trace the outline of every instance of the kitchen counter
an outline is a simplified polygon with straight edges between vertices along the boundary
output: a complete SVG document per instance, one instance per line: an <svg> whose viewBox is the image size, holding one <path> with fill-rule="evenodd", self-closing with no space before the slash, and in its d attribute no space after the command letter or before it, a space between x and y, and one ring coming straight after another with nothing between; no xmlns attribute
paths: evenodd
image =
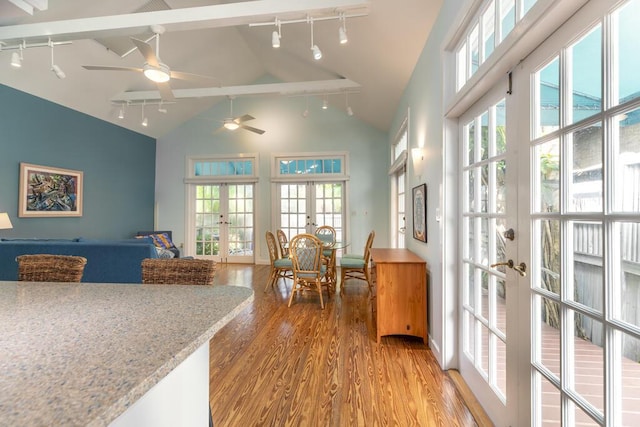
<svg viewBox="0 0 640 427"><path fill-rule="evenodd" d="M117 418L199 348L204 347L211 337L253 300L253 291L248 288L230 286L128 285L124 284L0 282L0 425L65 425L107 425Z"/></svg>

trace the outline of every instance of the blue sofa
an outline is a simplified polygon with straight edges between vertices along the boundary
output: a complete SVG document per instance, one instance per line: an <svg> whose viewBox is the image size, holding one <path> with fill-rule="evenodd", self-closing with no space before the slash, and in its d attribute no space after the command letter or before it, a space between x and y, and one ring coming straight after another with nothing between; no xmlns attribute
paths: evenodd
<svg viewBox="0 0 640 427"><path fill-rule="evenodd" d="M17 280L18 266L15 257L25 254L50 254L73 255L85 257L87 261L84 271L82 282L123 283L142 283L141 268L141 263L144 258L158 258L156 249L149 239L133 239L120 241L100 240L89 240L80 238L71 240L53 239L0 239L0 280Z"/></svg>

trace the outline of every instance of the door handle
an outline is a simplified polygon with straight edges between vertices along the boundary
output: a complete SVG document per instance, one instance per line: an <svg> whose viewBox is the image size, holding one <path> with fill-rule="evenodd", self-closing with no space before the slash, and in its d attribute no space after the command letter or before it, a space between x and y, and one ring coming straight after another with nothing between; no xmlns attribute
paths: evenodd
<svg viewBox="0 0 640 427"><path fill-rule="evenodd" d="M526 272L527 268L526 263L522 262L516 266L514 262L510 259L505 262L501 262L489 265L492 269L493 268L500 266L505 266L512 269L516 270L520 275L522 277L526 277Z"/></svg>
<svg viewBox="0 0 640 427"><path fill-rule="evenodd" d="M513 241L515 237L515 232L512 227L511 229L506 230L503 234L505 238L511 241Z"/></svg>

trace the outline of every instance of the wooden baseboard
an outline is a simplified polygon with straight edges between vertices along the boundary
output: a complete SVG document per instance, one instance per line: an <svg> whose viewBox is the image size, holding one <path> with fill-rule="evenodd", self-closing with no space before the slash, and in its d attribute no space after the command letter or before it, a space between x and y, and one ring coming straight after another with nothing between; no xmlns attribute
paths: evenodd
<svg viewBox="0 0 640 427"><path fill-rule="evenodd" d="M457 389L469 410L470 411L479 427L493 427L494 425L460 374L457 370L447 370L446 372L454 383Z"/></svg>

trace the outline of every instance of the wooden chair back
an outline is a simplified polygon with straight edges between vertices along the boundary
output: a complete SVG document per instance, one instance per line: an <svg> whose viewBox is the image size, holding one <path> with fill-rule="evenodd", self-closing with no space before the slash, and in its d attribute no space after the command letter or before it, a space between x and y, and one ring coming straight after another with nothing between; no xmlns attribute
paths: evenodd
<svg viewBox="0 0 640 427"><path fill-rule="evenodd" d="M293 262L293 267L294 277L320 277L322 268L322 259L323 243L319 238L311 234L300 234L295 236L291 241L289 247L290 254Z"/></svg>
<svg viewBox="0 0 640 427"><path fill-rule="evenodd" d="M280 249L280 255L283 259L284 258L289 256L288 241L287 235L285 234L283 230L279 229L276 232L277 237Z"/></svg>
<svg viewBox="0 0 640 427"><path fill-rule="evenodd" d="M331 226L325 225L317 228L315 234L325 245L335 243L336 241L336 229Z"/></svg>

